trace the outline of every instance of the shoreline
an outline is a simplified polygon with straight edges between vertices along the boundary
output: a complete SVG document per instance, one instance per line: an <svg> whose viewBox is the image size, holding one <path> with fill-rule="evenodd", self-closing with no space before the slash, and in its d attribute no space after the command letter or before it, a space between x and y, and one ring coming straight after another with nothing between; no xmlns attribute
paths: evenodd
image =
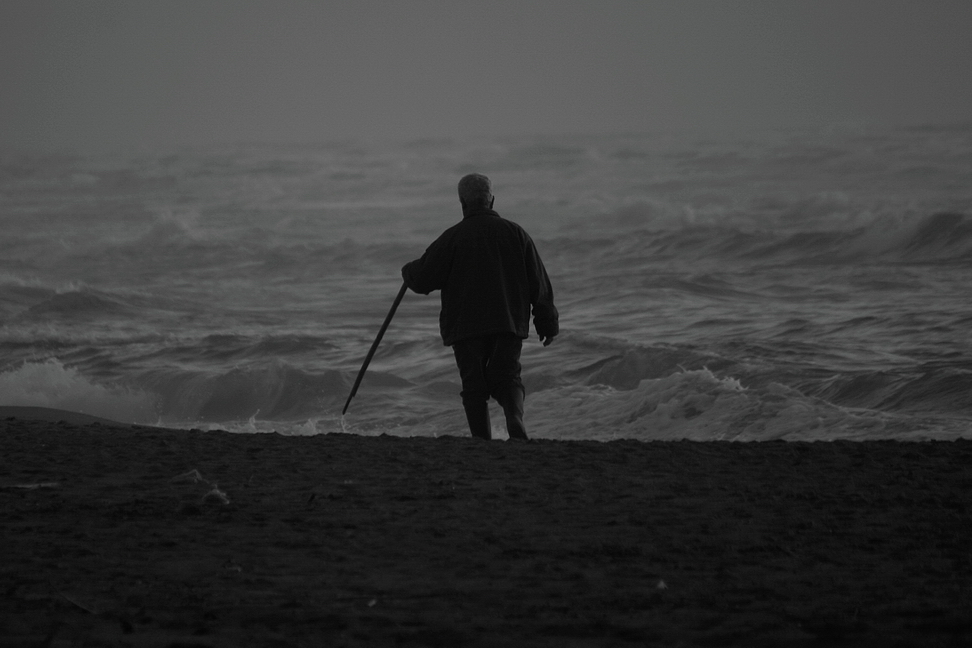
<svg viewBox="0 0 972 648"><path fill-rule="evenodd" d="M548 441L485 443L468 438L249 435L17 418L0 415L0 500L5 516L0 633L18 645L58 645L93 639L109 645L263 645L276 642L347 646L397 645L500 646L619 645L947 645L972 640L972 560L969 550L972 440L911 442L883 441L826 442Z"/></svg>

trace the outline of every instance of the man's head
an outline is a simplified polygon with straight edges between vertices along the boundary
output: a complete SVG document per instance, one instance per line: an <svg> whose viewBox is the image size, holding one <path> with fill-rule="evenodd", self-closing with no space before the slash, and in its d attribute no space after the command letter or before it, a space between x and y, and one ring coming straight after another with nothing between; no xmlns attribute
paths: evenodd
<svg viewBox="0 0 972 648"><path fill-rule="evenodd" d="M493 197L491 191L491 182L486 176L476 173L465 175L458 183L458 190L459 198L463 208L475 209L476 208L491 208L493 203Z"/></svg>

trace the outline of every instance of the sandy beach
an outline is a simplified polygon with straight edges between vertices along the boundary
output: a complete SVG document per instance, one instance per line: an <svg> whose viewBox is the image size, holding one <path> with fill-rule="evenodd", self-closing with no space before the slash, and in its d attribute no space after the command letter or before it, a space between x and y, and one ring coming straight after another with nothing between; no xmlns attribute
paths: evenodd
<svg viewBox="0 0 972 648"><path fill-rule="evenodd" d="M707 646L968 645L972 638L972 441L831 443L561 442L482 442L460 437L424 438L250 435L123 426L0 408L0 508L3 512L0 646Z"/></svg>

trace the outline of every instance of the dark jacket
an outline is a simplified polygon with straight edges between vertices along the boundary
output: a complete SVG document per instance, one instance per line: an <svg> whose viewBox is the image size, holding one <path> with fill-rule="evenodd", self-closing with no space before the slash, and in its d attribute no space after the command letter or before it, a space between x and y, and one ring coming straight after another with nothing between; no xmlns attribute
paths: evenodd
<svg viewBox="0 0 972 648"><path fill-rule="evenodd" d="M554 303L553 292L549 278L530 236L516 223L502 218L490 208L465 213L462 221L448 229L430 245L422 257L405 265L401 274L409 288L418 293L425 294L441 289L440 332L445 345L450 346L463 339L498 333L513 333L522 338L528 338L531 307L536 331L540 337L552 337L559 333L559 315Z"/></svg>

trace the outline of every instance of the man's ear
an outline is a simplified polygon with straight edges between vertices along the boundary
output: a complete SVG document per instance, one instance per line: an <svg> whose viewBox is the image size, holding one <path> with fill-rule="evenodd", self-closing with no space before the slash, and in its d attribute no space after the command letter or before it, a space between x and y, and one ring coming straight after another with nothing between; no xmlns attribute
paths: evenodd
<svg viewBox="0 0 972 648"><path fill-rule="evenodd" d="M466 203L463 198L460 198L460 203L462 208L464 209L467 207Z"/></svg>
<svg viewBox="0 0 972 648"><path fill-rule="evenodd" d="M490 202L489 205L489 209L492 209L495 200L495 196L491 196Z"/></svg>

